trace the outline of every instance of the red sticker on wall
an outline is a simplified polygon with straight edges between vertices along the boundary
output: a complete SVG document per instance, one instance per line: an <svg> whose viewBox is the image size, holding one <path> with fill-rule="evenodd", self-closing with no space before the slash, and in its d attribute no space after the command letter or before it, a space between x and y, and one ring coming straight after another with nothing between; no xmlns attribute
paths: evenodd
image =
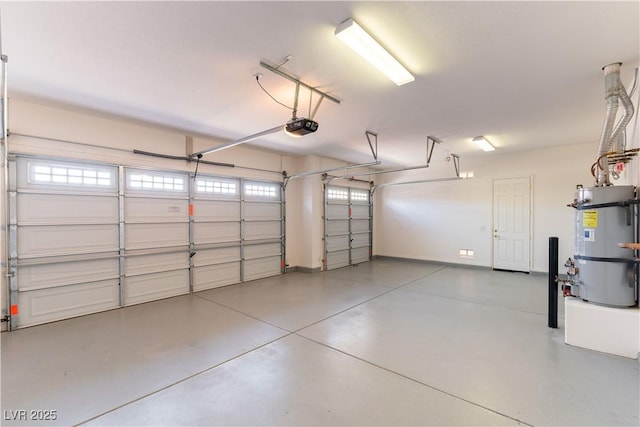
<svg viewBox="0 0 640 427"><path fill-rule="evenodd" d="M16 305L11 305L10 310L11 315L14 316L18 315L18 306Z"/></svg>
<svg viewBox="0 0 640 427"><path fill-rule="evenodd" d="M193 204L189 204L189 215L192 216L194 215L194 206Z"/></svg>

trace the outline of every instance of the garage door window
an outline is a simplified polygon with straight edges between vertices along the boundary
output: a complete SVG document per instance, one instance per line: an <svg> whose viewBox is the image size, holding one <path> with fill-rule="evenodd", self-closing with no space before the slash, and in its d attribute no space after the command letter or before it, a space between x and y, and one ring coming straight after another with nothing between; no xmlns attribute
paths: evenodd
<svg viewBox="0 0 640 427"><path fill-rule="evenodd" d="M127 187L130 189L138 189L154 191L159 191L182 192L185 190L185 177L162 174L148 173L142 173L135 171L129 171L127 178Z"/></svg>
<svg viewBox="0 0 640 427"><path fill-rule="evenodd" d="M265 183L255 183L249 182L244 184L244 194L247 196L255 196L263 198L279 199L279 186L275 184Z"/></svg>
<svg viewBox="0 0 640 427"><path fill-rule="evenodd" d="M211 194L222 195L238 195L238 187L236 181L228 181L213 179L197 179L196 182L196 189L195 189L197 193Z"/></svg>
<svg viewBox="0 0 640 427"><path fill-rule="evenodd" d="M360 191L351 189L351 201L362 201L367 202L369 199L369 193L366 191Z"/></svg>
<svg viewBox="0 0 640 427"><path fill-rule="evenodd" d="M348 189L328 188L327 191L327 199L332 200L348 200L349 196L348 195Z"/></svg>
<svg viewBox="0 0 640 427"><path fill-rule="evenodd" d="M86 167L78 167L56 164L39 163L29 162L29 174L31 183L58 185L67 185L87 187L115 187L115 175L112 169L105 169Z"/></svg>

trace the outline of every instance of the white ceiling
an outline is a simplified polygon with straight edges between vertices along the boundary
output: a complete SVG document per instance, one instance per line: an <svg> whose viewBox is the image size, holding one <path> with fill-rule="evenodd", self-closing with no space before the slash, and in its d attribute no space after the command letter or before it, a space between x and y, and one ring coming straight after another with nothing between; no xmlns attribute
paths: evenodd
<svg viewBox="0 0 640 427"><path fill-rule="evenodd" d="M602 65L623 61L623 83L629 84L640 59L640 2L626 2L262 2L4 2L0 3L2 51L9 59L9 95L16 98L39 98L168 126L189 134L238 139L287 122L292 113L267 97L256 84L253 74L263 72L262 83L277 99L292 106L295 84L258 66L261 60L277 63L288 54L295 57L282 68L306 82L342 100L340 106L325 99L315 118L321 124L317 133L296 139L280 133L249 143L294 154L314 154L358 162L373 160L364 133L366 129L378 133L378 154L384 166L408 166L423 163L427 134L444 140L438 150L468 156L482 155L470 139L484 134L504 153L555 145L593 142L595 154L604 112ZM416 77L415 81L398 88L334 37L335 26L351 16L380 40ZM299 115L306 115L309 93L301 90Z"/></svg>

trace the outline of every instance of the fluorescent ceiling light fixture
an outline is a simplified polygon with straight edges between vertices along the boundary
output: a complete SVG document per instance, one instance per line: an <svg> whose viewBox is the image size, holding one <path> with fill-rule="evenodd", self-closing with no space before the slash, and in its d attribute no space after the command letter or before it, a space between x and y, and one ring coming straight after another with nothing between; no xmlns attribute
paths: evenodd
<svg viewBox="0 0 640 427"><path fill-rule="evenodd" d="M404 67L370 35L351 18L350 18L338 25L335 31L336 37L342 41L382 73L399 86L415 80L414 76Z"/></svg>
<svg viewBox="0 0 640 427"><path fill-rule="evenodd" d="M494 151L495 147L483 136L479 136L474 138L473 137L473 141L483 150L487 152L490 151Z"/></svg>

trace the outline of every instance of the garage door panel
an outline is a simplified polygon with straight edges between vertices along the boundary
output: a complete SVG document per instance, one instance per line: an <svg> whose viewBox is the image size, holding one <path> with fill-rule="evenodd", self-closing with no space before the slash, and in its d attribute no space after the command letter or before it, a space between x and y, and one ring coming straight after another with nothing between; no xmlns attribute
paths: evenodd
<svg viewBox="0 0 640 427"><path fill-rule="evenodd" d="M195 268L193 276L194 282L193 287L194 291L199 291L237 283L240 283L240 262L232 262L223 264L200 267Z"/></svg>
<svg viewBox="0 0 640 427"><path fill-rule="evenodd" d="M18 285L21 291L50 288L60 286L99 281L109 279L119 279L119 262L117 258L112 259L107 259L63 262L50 264L30 265L21 266L18 270L17 279Z"/></svg>
<svg viewBox="0 0 640 427"><path fill-rule="evenodd" d="M229 247L227 248L220 248L200 250L196 249L196 253L193 258L194 267L216 264L232 262L240 260L240 247Z"/></svg>
<svg viewBox="0 0 640 427"><path fill-rule="evenodd" d="M245 222L244 226L245 240L254 240L274 238L281 238L281 221L267 221L265 222Z"/></svg>
<svg viewBox="0 0 640 427"><path fill-rule="evenodd" d="M194 203L194 221L198 222L215 221L240 221L240 201L214 200L196 200Z"/></svg>
<svg viewBox="0 0 640 427"><path fill-rule="evenodd" d="M326 213L327 219L349 219L349 206L346 204L328 204Z"/></svg>
<svg viewBox="0 0 640 427"><path fill-rule="evenodd" d="M116 308L119 304L119 283L117 279L93 283L30 291L20 292L18 297L19 315L19 328L78 316Z"/></svg>
<svg viewBox="0 0 640 427"><path fill-rule="evenodd" d="M189 261L188 252L176 252L160 254L133 256L125 257L125 275L129 276L145 274L173 270L189 268Z"/></svg>
<svg viewBox="0 0 640 427"><path fill-rule="evenodd" d="M371 249L371 199L369 191L364 189L345 187L327 187L325 191L325 204L326 214L325 223L325 269L333 269L370 260Z"/></svg>
<svg viewBox="0 0 640 427"><path fill-rule="evenodd" d="M344 251L329 252L327 255L326 265L328 270L341 267L348 266L349 264L349 250L342 250Z"/></svg>
<svg viewBox="0 0 640 427"><path fill-rule="evenodd" d="M118 201L116 197L94 196L58 195L32 193L18 194L17 201L17 211L19 215L18 221L20 225L39 224L101 224L118 222Z"/></svg>
<svg viewBox="0 0 640 427"><path fill-rule="evenodd" d="M334 221L326 221L326 232L328 235L341 234L349 234L349 224L348 220L338 220Z"/></svg>
<svg viewBox="0 0 640 427"><path fill-rule="evenodd" d="M247 245L244 250L244 255L246 259L252 258L256 258L268 256L280 255L282 247L280 243L268 243L270 244Z"/></svg>
<svg viewBox="0 0 640 427"><path fill-rule="evenodd" d="M326 237L326 245L327 251L334 251L338 250L349 249L350 245L349 244L349 238L348 234L343 236L330 236Z"/></svg>
<svg viewBox="0 0 640 427"><path fill-rule="evenodd" d="M352 218L356 219L359 218L364 219L368 219L370 215L369 206L367 205L352 205Z"/></svg>
<svg viewBox="0 0 640 427"><path fill-rule="evenodd" d="M170 223L166 224L125 224L125 249L140 249L166 247L189 245L189 223Z"/></svg>
<svg viewBox="0 0 640 427"><path fill-rule="evenodd" d="M118 250L118 225L74 225L28 226L18 227L17 234L18 257L22 258L95 253Z"/></svg>
<svg viewBox="0 0 640 427"><path fill-rule="evenodd" d="M194 241L197 244L219 243L226 242L233 242L240 241L240 224L237 222L223 222L219 223L193 223Z"/></svg>
<svg viewBox="0 0 640 427"><path fill-rule="evenodd" d="M351 232L353 233L357 233L368 232L370 227L370 225L369 220L352 220L351 223Z"/></svg>
<svg viewBox="0 0 640 427"><path fill-rule="evenodd" d="M18 253L18 267L15 271L19 288L10 298L18 298L21 313L12 319L12 327L22 327L175 296L191 292L281 274L282 254L282 183L249 181L242 179L207 177L192 181L187 173L116 166L94 165L44 159L37 161L30 170L29 161L11 162L18 178L11 186L19 191L11 200L13 212L18 212L15 240ZM343 205L340 209L341 215L349 216Z"/></svg>
<svg viewBox="0 0 640 427"><path fill-rule="evenodd" d="M360 248L352 249L351 254L351 260L352 264L360 263L369 261L369 247L362 247Z"/></svg>
<svg viewBox="0 0 640 427"><path fill-rule="evenodd" d="M128 196L125 200L124 204L125 218L125 222L130 223L159 223L186 222L189 220L188 213L188 200L156 198L142 198Z"/></svg>
<svg viewBox="0 0 640 427"><path fill-rule="evenodd" d="M129 277L125 278L125 305L129 305L161 299L188 293L189 291L189 271L187 269L175 271Z"/></svg>
<svg viewBox="0 0 640 427"><path fill-rule="evenodd" d="M366 233L361 234L352 234L351 239L352 239L351 243L351 247L355 248L356 247L362 247L364 246L369 247L370 243L369 235L368 233Z"/></svg>
<svg viewBox="0 0 640 427"><path fill-rule="evenodd" d="M272 257L244 261L244 280L255 280L261 278L277 275L281 273L281 258L279 255Z"/></svg>
<svg viewBox="0 0 640 427"><path fill-rule="evenodd" d="M281 217L281 203L269 203L249 202L245 202L244 207L244 219L248 221L255 220L272 220L279 221Z"/></svg>

